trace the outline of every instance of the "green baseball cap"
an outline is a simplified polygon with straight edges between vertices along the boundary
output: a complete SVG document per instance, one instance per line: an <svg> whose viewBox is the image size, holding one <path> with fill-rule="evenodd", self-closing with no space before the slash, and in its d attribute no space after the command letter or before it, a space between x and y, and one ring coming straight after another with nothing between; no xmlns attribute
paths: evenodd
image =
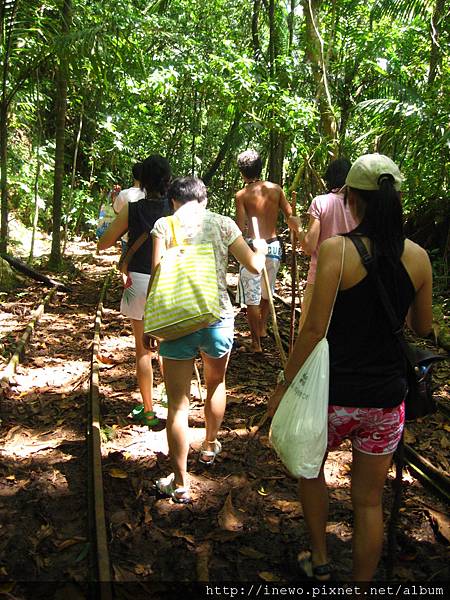
<svg viewBox="0 0 450 600"><path fill-rule="evenodd" d="M402 183L404 179L397 165L388 157L381 154L375 153L361 156L353 163L347 175L345 185L354 188L364 190L378 190L380 186L380 177L383 175L389 175L393 177L395 190L400 191Z"/></svg>

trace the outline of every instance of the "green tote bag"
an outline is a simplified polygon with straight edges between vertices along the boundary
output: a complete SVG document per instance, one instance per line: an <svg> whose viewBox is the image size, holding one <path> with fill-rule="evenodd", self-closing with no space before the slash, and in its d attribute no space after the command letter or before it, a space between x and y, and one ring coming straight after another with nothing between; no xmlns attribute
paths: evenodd
<svg viewBox="0 0 450 600"><path fill-rule="evenodd" d="M144 332L159 340L173 340L192 333L217 321L220 317L217 277L214 250L211 243L193 244L179 243L177 236L180 230L180 224L176 216L167 217L174 244L165 253L154 275L144 311Z"/></svg>

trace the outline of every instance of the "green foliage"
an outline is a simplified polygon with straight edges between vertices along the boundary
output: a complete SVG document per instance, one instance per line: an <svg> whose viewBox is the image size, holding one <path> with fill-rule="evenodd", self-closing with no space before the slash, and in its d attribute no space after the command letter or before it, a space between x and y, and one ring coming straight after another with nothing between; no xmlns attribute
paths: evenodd
<svg viewBox="0 0 450 600"><path fill-rule="evenodd" d="M170 159L175 175L212 173L208 192L212 208L233 215L233 196L241 184L234 157L246 147L256 147L267 159L271 131L284 146L284 176L289 185L298 173L299 201L302 207L320 190L320 176L330 159L331 143L324 136L312 64L307 59L308 41L303 10L307 3L275 0L272 23L268 9L271 3L248 0L108 0L100 1L73 0L73 27L61 36L58 20L60 2L49 0L45 3L20 1L12 39L8 93L12 94L9 114L10 142L10 206L30 225L34 195L34 182L39 160L40 227L50 228L55 98L55 58L64 54L69 58L68 75L69 91L66 136L64 216L69 232L95 223L102 194L116 181L126 188L131 182L130 168L135 161L157 151ZM449 147L448 106L450 74L445 48L449 46L449 16L442 0L344 0L337 2L321 1L317 26L321 37L333 112L337 122L339 151L352 159L363 152L379 150L399 161L406 177L405 212L419 230L421 217L445 224L445 200L449 195ZM70 194L71 176L80 120L82 125L75 171L74 191ZM8 19L2 1L2 56L4 61ZM435 26L431 37L430 20Z"/></svg>

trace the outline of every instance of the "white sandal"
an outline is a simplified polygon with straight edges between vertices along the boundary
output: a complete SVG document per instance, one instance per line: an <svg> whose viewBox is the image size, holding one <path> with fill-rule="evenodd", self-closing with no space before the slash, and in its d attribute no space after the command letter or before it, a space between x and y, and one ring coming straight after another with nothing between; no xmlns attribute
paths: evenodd
<svg viewBox="0 0 450 600"><path fill-rule="evenodd" d="M186 504L192 501L191 499L188 487L174 487L175 476L173 472L169 476L156 480L155 484L158 491L163 495L170 496L175 503Z"/></svg>
<svg viewBox="0 0 450 600"><path fill-rule="evenodd" d="M217 455L221 452L222 448L221 444L217 439L213 442L207 442L206 440L202 443L202 447L200 450L199 462L205 465L212 465ZM203 445L207 443L214 443L214 450L204 450Z"/></svg>

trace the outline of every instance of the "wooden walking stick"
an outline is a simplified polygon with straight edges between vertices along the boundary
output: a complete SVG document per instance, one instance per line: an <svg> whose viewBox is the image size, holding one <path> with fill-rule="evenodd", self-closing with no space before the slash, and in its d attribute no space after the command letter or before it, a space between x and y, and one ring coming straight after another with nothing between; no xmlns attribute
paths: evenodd
<svg viewBox="0 0 450 600"><path fill-rule="evenodd" d="M204 400L202 391L200 374L197 366L194 360L194 370L197 381L198 388L200 401L204 404Z"/></svg>
<svg viewBox="0 0 450 600"><path fill-rule="evenodd" d="M403 471L405 463L404 444L403 433L400 442L394 454L394 461L396 473L394 483L394 496L391 508L391 512L388 527L388 551L387 555L388 559L387 570L387 574L388 580L392 580L394 572L395 564L397 553L397 529L402 498L403 476Z"/></svg>
<svg viewBox="0 0 450 600"><path fill-rule="evenodd" d="M273 325L274 335L281 359L283 367L284 368L287 362L286 354L284 350L279 332L275 308L273 300L272 292L267 272L265 265L262 272L263 274L264 280L267 290L270 309ZM266 411L258 423L251 428L251 436L255 436L256 434L263 426L270 417ZM260 239L258 222L256 217L252 217L252 222L255 239Z"/></svg>
<svg viewBox="0 0 450 600"><path fill-rule="evenodd" d="M290 230L290 235L292 252L291 267L291 307L290 324L289 347L289 353L291 353L293 349L295 337L295 325L296 317L295 310L296 306L295 305L297 285L297 272L296 247L297 237L294 231ZM296 200L297 196L297 191L292 191L291 196L291 201L292 215L297 216Z"/></svg>
<svg viewBox="0 0 450 600"><path fill-rule="evenodd" d="M277 320L276 313L273 300L272 292L267 272L265 265L262 272L267 290L268 298L273 325L274 334L277 346L280 353L281 359L284 367L287 362L287 358L284 350L279 332ZM255 239L260 239L258 222L256 217L252 217L252 221L253 229L255 235Z"/></svg>

